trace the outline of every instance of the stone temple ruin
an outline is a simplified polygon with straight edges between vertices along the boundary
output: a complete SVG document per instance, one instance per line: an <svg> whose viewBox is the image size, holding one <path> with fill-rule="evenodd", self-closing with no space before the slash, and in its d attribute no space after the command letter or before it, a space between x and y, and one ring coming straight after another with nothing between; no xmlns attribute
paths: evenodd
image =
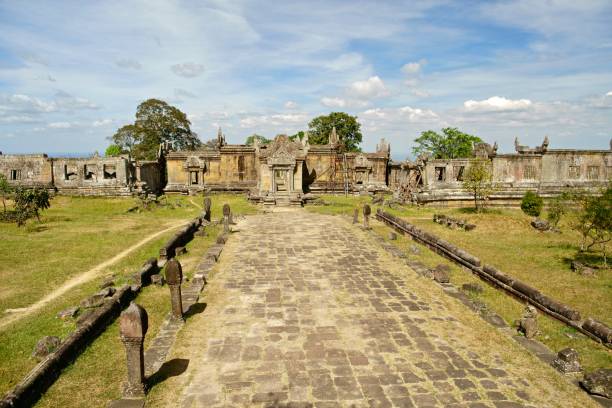
<svg viewBox="0 0 612 408"><path fill-rule="evenodd" d="M247 192L251 200L268 204L301 204L308 193L346 193L392 191L399 199L424 205L462 205L472 201L472 196L462 188L463 177L476 160L488 159L494 182L499 188L489 199L493 204L510 205L517 202L527 190L537 191L544 197L553 196L569 188L577 188L594 191L606 185L612 178L612 150L549 149L548 137L539 147L530 148L515 141L515 154L498 154L497 144L475 144L473 157L456 159L433 159L422 154L416 161L393 162L390 158L390 145L383 138L372 153L344 152L338 136L333 128L327 145L310 145L307 134L301 141L291 140L286 135L279 135L269 145L260 144L256 138L254 145L227 144L223 133L219 130L215 146L191 151L174 151L166 145L161 147L156 161L140 161L128 157L51 158L44 154L28 155L0 155L0 172L14 185L39 186L55 189L59 194L121 196L142 192L191 194L203 191L228 191Z"/></svg>

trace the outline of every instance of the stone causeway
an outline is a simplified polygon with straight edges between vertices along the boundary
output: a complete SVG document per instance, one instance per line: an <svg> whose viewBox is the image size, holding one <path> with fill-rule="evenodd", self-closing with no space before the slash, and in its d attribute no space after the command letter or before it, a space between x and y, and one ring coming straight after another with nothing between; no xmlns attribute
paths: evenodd
<svg viewBox="0 0 612 408"><path fill-rule="evenodd" d="M349 219L310 213L301 208L247 217L235 226L200 298L206 305L204 312L191 316L172 352L172 356L190 360L186 372L172 380L169 386L178 390L165 402L184 407L540 407L597 405L551 367L536 358L511 339L483 321L472 311L437 285L388 252L359 225L351 225Z"/></svg>

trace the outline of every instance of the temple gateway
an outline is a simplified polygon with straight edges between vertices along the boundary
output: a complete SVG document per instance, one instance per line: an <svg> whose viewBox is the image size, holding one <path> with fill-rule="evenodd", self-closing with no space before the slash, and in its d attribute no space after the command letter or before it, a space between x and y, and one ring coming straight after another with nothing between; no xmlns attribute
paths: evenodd
<svg viewBox="0 0 612 408"><path fill-rule="evenodd" d="M473 157L457 159L433 159L423 155L412 161L395 162L390 159L390 145L383 138L372 153L345 152L334 127L329 137L329 143L324 145L310 144L307 135L301 140L292 140L285 135L279 135L270 144L261 144L257 138L253 145L227 144L223 132L219 130L214 146L191 151L175 151L166 145L160 147L157 160L149 161L135 160L128 156L115 157L53 158L44 154L22 155L0 155L0 171L13 185L38 186L53 189L61 194L86 195L131 195L139 192L192 194L211 191L246 192L251 200L267 204L301 205L310 195L324 193L361 193L392 192L400 199L424 205L464 205L473 199L462 187L464 175L477 160L487 160L497 189L490 199L491 204L515 205L527 190L536 191L544 197L551 197L571 188L596 192L612 179L612 149L600 150L549 149L548 137L540 146L533 148L521 145L516 139L514 153L498 154L497 144L491 145L484 143L475 145Z"/></svg>

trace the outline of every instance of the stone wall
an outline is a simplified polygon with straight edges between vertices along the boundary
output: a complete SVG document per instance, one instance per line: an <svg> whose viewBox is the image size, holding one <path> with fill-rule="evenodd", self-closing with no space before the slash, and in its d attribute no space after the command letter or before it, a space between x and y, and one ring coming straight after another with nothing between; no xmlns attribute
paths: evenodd
<svg viewBox="0 0 612 408"><path fill-rule="evenodd" d="M4 175L11 185L35 186L48 187L53 185L52 161L45 154L19 155L4 155L0 153L0 174Z"/></svg>
<svg viewBox="0 0 612 408"><path fill-rule="evenodd" d="M165 192L186 192L208 190L231 190L250 191L257 196L272 191L274 185L273 174L274 160L279 170L284 172L291 170L290 179L286 182L292 186L291 190L298 193L317 192L335 192L344 191L346 185L351 192L363 190L378 191L387 189L387 169L390 153L390 146L382 140L375 153L343 153L336 137L336 142L324 145L310 145L306 139L301 141L290 141L285 135L279 135L270 145L226 145L224 136L220 133L215 147L190 152L186 151L170 152L166 155L168 180ZM271 149L287 157L270 160ZM280 165L279 161L288 160L286 165Z"/></svg>
<svg viewBox="0 0 612 408"><path fill-rule="evenodd" d="M131 186L134 175L129 159L121 157L102 158L96 157L89 158L60 158L52 159L54 185L60 193L74 195L130 195L132 190Z"/></svg>
<svg viewBox="0 0 612 408"><path fill-rule="evenodd" d="M473 199L462 186L465 176L475 161L485 159L489 161L492 180L496 188L489 200L489 205L516 205L526 191L535 191L545 198L557 195L570 188L579 189L594 193L608 184L612 178L612 150L587 150L549 149L547 140L542 146L533 149L523 146L517 146L517 154L497 154L496 149L485 143L483 148L476 150L475 157L456 159L432 159L422 156L415 162L394 163L389 167L390 185L397 191L403 194L404 199L431 206L455 206L470 205Z"/></svg>
<svg viewBox="0 0 612 408"><path fill-rule="evenodd" d="M125 157L100 157L94 156L86 158L49 158L46 154L26 155L6 155L0 154L0 174L4 174L11 185L21 185L30 187L39 186L54 189L60 194L79 195L98 195L115 196L130 195L146 184L149 190L153 192L160 192L162 187L164 172L160 162L156 161L138 162Z"/></svg>

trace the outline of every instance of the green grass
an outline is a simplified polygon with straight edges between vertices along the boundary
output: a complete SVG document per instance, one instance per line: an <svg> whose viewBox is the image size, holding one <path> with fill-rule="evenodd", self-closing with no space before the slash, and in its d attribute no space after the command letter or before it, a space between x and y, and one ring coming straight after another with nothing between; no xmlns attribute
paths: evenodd
<svg viewBox="0 0 612 408"><path fill-rule="evenodd" d="M39 299L69 278L96 265L152 233L161 230L167 222L192 219L202 211L190 203L190 199L201 205L202 197L170 196L169 201L182 203L177 209L160 208L150 212L127 213L127 209L134 205L133 199L56 197L50 210L44 213L42 223L34 223L27 229L19 229L9 224L0 224L0 233L11 238L0 242L0 274L3 283L0 287L2 309L26 306ZM0 393L4 393L17 384L37 363L30 356L37 340L46 335L54 335L64 338L75 328L74 322L63 322L55 317L60 310L78 304L80 300L96 292L102 279L112 275L117 286L129 281L129 276L138 271L145 259L158 256L159 249L176 230L172 230L149 242L107 269L98 278L77 287L44 307L40 312L26 317L0 330ZM61 384L65 376L81 387L79 395L85 391L92 399L103 389L100 399L118 392L116 370L125 368L112 363L109 359L124 358L122 349L117 349L111 344L117 336L116 325L107 329L61 377L57 384ZM166 302L167 288L148 287L136 299L149 310L151 322L149 333L154 336L158 323L168 309L157 304ZM198 258L214 240L219 227L212 227L207 237L196 237L188 246L188 253L178 258L186 264L185 275L190 278ZM216 195L212 197L214 218L220 218L223 203L228 202L235 214L244 214L256 211L241 195ZM62 386L54 385L44 400L51 401L50 406L65 406L61 396L51 397L54 388L61 390ZM24 250L18 255L15 250L24 246L29 252ZM69 390L71 385L64 384Z"/></svg>
<svg viewBox="0 0 612 408"><path fill-rule="evenodd" d="M544 293L580 310L583 316L592 316L610 324L612 317L609 312L612 308L612 278L609 270L600 272L598 277L584 277L570 270L569 263L578 251L579 236L565 224L561 225L562 234L538 232L528 224L532 220L517 209L498 209L482 214L476 214L466 209L440 209L409 207L397 207L388 211L467 250L485 262L539 289ZM451 266L451 282L458 287L470 282L478 282L484 289L482 294L469 294L475 299L500 315L509 324L520 318L524 308L523 304L501 291L487 285L469 271L454 264L407 237L399 235L397 240L390 242L404 250L411 258L419 260L427 266L432 268L441 263ZM612 353L605 347L589 339L563 324L540 314L539 323L542 334L537 338L555 351L571 346L579 352L583 366L588 370L603 367L612 367ZM371 200L364 197L324 196L324 200L330 205L309 207L308 210L321 213L352 215L353 209ZM469 232L450 229L432 222L433 213L441 213L468 220L478 225L476 229ZM372 229L386 239L390 228L382 224L374 223ZM410 245L417 245L420 249L420 255L414 255L410 250Z"/></svg>

